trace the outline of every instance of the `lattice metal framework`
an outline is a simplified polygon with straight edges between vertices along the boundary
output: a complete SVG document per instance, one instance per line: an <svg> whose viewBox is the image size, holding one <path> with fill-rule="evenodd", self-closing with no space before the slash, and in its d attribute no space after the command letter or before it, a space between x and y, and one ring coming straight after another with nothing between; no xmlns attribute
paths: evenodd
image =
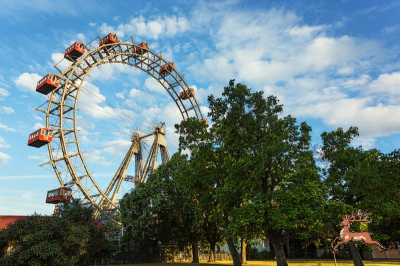
<svg viewBox="0 0 400 266"><path fill-rule="evenodd" d="M100 188L87 165L78 138L77 109L79 97L83 85L92 70L103 64L124 64L142 70L159 82L165 89L175 103L181 114L183 119L194 117L200 120L204 119L198 103L194 97L188 97L184 100L179 97L180 92L190 90L183 77L175 70L169 70L163 75L159 74L160 67L168 62L160 54L149 50L145 53L131 53L144 48L135 44L132 37L130 41L104 45L90 50L71 64L64 71L55 66L61 78L60 86L51 93L47 101L47 109L35 108L46 114L46 127L54 130L55 136L52 143L47 145L50 159L46 164L51 165L61 186L71 187L74 195L79 192L83 195L82 204L90 204L97 208L96 215L104 218L115 219L111 212L119 207L116 201L117 194L123 180L129 180L129 176L126 176L126 170L132 158L135 157L135 176L133 180L137 182L145 182L146 174L157 167L158 150L160 150L163 162L169 159L168 149L164 139L165 127L157 127L154 133L155 139L149 157L143 165L140 143L141 136L133 133L131 146L120 167L105 190Z"/></svg>

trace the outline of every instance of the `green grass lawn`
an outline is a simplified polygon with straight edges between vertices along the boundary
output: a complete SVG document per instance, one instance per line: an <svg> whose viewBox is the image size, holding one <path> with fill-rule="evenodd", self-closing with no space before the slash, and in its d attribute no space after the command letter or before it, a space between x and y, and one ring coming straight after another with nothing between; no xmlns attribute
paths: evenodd
<svg viewBox="0 0 400 266"><path fill-rule="evenodd" d="M288 262L289 266L335 266L334 260L319 260L289 259ZM372 265L379 266L381 265L400 266L400 260L394 261L385 261L387 260L379 261L371 261L365 260L367 261L363 261L365 265ZM252 266L275 266L277 261L271 260L266 260L264 261L248 261L247 265ZM212 263L204 262L200 263L201 265L208 266L219 266L232 265L232 261L217 261L219 262ZM124 266L162 266L167 264L165 263L148 263L144 264L124 264ZM353 262L350 260L337 260L337 266L354 266ZM182 264L189 264L187 263L168 263L167 266L182 266Z"/></svg>

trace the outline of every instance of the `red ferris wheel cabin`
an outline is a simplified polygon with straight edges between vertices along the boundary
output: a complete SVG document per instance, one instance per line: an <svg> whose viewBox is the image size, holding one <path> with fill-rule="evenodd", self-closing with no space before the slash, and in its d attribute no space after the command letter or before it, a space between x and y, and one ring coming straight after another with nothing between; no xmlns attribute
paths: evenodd
<svg viewBox="0 0 400 266"><path fill-rule="evenodd" d="M189 88L189 89L184 91L180 93L179 98L185 100L195 96L195 92L193 88Z"/></svg>
<svg viewBox="0 0 400 266"><path fill-rule="evenodd" d="M42 146L51 142L53 137L53 131L52 129L42 128L30 134L29 137L28 142L28 146L36 147L37 148L42 147Z"/></svg>
<svg viewBox="0 0 400 266"><path fill-rule="evenodd" d="M48 74L40 80L37 84L36 91L43 94L47 95L50 92L57 88L60 82L61 78L54 74Z"/></svg>
<svg viewBox="0 0 400 266"><path fill-rule="evenodd" d="M150 45L146 42L141 42L139 45L134 47L132 51L132 53L136 53L137 54L142 55L148 52L149 46Z"/></svg>
<svg viewBox="0 0 400 266"><path fill-rule="evenodd" d="M47 192L46 203L56 204L61 202L63 200L70 201L72 196L72 188L62 187L54 190L51 190Z"/></svg>
<svg viewBox="0 0 400 266"><path fill-rule="evenodd" d="M170 72L173 70L175 70L175 66L174 62L170 62L160 67L160 75L164 75L168 74L168 70Z"/></svg>
<svg viewBox="0 0 400 266"><path fill-rule="evenodd" d="M101 39L100 44L99 42L99 47L106 44L114 43L118 43L119 41L119 40L116 34L115 33L111 33Z"/></svg>
<svg viewBox="0 0 400 266"><path fill-rule="evenodd" d="M85 47L82 42L77 41L76 42L66 49L64 54L64 58L65 58L68 60L73 62L74 61L78 58L85 53Z"/></svg>

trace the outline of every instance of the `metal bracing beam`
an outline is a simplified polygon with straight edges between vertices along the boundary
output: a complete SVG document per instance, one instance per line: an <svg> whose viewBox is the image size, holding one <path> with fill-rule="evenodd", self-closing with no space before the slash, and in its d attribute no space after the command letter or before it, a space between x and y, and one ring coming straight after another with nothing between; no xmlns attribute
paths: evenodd
<svg viewBox="0 0 400 266"><path fill-rule="evenodd" d="M149 173L154 171L157 169L158 161L158 153L160 149L162 159L162 163L166 163L170 158L167 147L165 139L165 128L163 123L161 126L157 127L155 131L150 134L155 134L155 138L154 140L147 159L145 164L141 171L140 180L141 184L146 182L146 178ZM142 135L141 139L144 137ZM149 135L148 133L147 136Z"/></svg>
<svg viewBox="0 0 400 266"><path fill-rule="evenodd" d="M132 143L125 157L117 171L106 190L104 193L105 196L109 198L110 193L113 191L111 198L111 203L115 204L119 189L125 176L128 169L135 150L135 142L132 142ZM107 202L107 198L103 197L98 204L100 208L107 209L109 202Z"/></svg>

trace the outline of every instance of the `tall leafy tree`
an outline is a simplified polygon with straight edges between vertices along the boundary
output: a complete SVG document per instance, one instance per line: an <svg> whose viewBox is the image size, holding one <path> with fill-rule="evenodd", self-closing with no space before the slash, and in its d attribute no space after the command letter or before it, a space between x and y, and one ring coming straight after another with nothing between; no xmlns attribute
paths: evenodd
<svg viewBox="0 0 400 266"><path fill-rule="evenodd" d="M143 244L148 239L158 239L162 244L177 245L181 250L188 245L192 245L193 253L193 262L198 263L198 243L201 237L201 224L202 220L196 203L191 195L185 187L176 182L175 178L182 173L177 170L184 166L186 162L186 156L181 156L177 154L173 156L169 162L159 167L149 178L146 184L140 184L137 188L129 194L125 195L121 203L121 210L123 222L128 228L129 232L135 240Z"/></svg>
<svg viewBox="0 0 400 266"><path fill-rule="evenodd" d="M283 248L282 235L284 230L299 227L306 227L310 230L317 229L324 203L324 189L319 179L317 168L310 149L311 129L306 123L297 124L295 119L290 116L282 117L283 107L273 95L265 99L262 92L251 93L247 86L240 84L235 84L231 79L229 86L225 88L221 99L209 95L210 115L213 123L208 132L187 120L177 128L181 136L180 147L190 149L199 158L209 158L202 167L206 169L213 165L219 177L219 181L215 186L215 199L222 213L227 233L226 238L234 260L234 265L240 265L240 261L236 256L235 238L261 233L267 236L274 248L278 265L288 265Z"/></svg>
<svg viewBox="0 0 400 266"><path fill-rule="evenodd" d="M323 171L329 191L330 201L329 207L331 211L332 215L330 219L339 221L344 214L349 214L352 210L359 209L367 209L373 214L371 215L373 222L370 228L376 230L374 237L378 240L382 240L397 236L388 232L395 232L394 228L385 227L386 223L390 224L400 217L400 160L399 151L397 150L388 154L384 154L375 149L365 150L360 146L356 147L351 146L351 141L359 135L357 127L350 127L346 132L342 128L329 132L325 132L321 135L323 142L322 150L323 158L326 162L328 166ZM348 243L349 249L354 261L354 265L363 265L360 255L354 243ZM356 229L360 225L355 224L352 228ZM337 232L341 230L337 227ZM392 225L396 226L396 222Z"/></svg>
<svg viewBox="0 0 400 266"><path fill-rule="evenodd" d="M190 159L185 166L180 168L180 174L177 181L187 188L197 203L203 219L202 226L204 238L208 242L209 250L209 262L215 262L215 252L217 243L222 241L225 236L225 232L224 228L226 228L222 210L216 195L217 191L221 184L223 177L221 170L222 157L217 156L213 148L212 135L207 129L207 125L200 123L194 119L189 119L181 122L181 124L176 126L177 130L180 134L180 149L191 149L191 155Z"/></svg>

